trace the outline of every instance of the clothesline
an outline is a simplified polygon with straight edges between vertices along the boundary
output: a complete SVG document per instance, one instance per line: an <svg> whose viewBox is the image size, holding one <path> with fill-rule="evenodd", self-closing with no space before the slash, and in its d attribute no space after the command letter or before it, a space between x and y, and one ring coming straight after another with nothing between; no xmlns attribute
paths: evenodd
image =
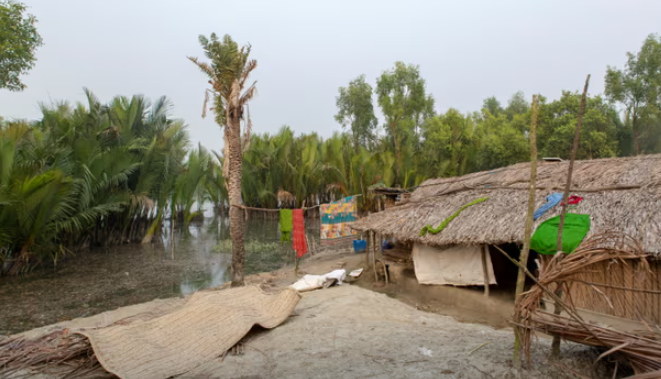
<svg viewBox="0 0 661 379"><path fill-rule="evenodd" d="M251 210L269 212L279 212L279 211L284 208L262 208L250 207L242 205L233 205L231 206L247 210ZM320 204L309 207L302 207L303 211L316 208L321 206L323 204ZM356 197L362 196L362 194L359 194L351 196Z"/></svg>
<svg viewBox="0 0 661 379"><path fill-rule="evenodd" d="M250 210L260 211L269 212L278 212L282 209L286 209L284 208L261 208L249 207L241 205L232 205L232 206L243 209ZM304 211L310 209L316 208L320 206L321 205L314 205L316 206L302 208Z"/></svg>

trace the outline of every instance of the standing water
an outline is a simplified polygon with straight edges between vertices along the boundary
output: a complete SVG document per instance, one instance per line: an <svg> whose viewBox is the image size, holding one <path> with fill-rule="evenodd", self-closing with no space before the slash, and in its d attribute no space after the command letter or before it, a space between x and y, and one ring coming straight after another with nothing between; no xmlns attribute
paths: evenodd
<svg viewBox="0 0 661 379"><path fill-rule="evenodd" d="M152 244L139 245L123 245L106 248L99 248L69 256L54 268L40 268L25 276L0 279L0 335L14 333L74 318L89 316L120 307L150 301L157 298L165 298L186 295L201 289L217 286L230 280L231 248L228 223L206 218L204 223L192 225L186 233L175 232L173 249L168 235L169 229L165 224L163 240ZM250 219L246 224L246 274L275 270L295 261L291 244L283 245L279 241L278 220ZM319 220L306 219L306 234L310 244L319 244Z"/></svg>

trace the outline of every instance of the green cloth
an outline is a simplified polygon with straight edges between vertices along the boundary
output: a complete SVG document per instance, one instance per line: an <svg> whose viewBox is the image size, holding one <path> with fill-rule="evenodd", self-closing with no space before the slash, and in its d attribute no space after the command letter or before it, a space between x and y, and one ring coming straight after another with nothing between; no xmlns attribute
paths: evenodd
<svg viewBox="0 0 661 379"><path fill-rule="evenodd" d="M280 213L280 217L279 224L281 235L281 242L289 242L291 238L291 233L293 228L292 215L292 209L281 209L279 213Z"/></svg>
<svg viewBox="0 0 661 379"><path fill-rule="evenodd" d="M480 198L473 201L463 206L456 212L452 215L444 220L437 228L432 228L434 227L430 224L423 227L420 233L420 236L425 236L427 232L434 234L438 233L445 229L450 222L459 215L462 211L471 206L485 201L489 199L488 197L483 197L485 198Z"/></svg>
<svg viewBox="0 0 661 379"><path fill-rule="evenodd" d="M563 234L562 249L564 253L570 253L574 251L583 240L590 229L591 224L590 215L566 213L563 229ZM539 226L532 237L531 241L530 248L541 254L554 255L557 253L557 246L558 230L560 219L560 215L547 220L541 224Z"/></svg>

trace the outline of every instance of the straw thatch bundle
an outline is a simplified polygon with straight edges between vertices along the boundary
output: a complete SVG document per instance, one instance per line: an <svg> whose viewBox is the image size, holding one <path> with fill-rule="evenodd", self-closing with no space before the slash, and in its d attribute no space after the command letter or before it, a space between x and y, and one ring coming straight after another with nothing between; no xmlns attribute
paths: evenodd
<svg viewBox="0 0 661 379"><path fill-rule="evenodd" d="M70 333L69 329L62 329L47 334L36 339L17 338L7 339L0 342L0 377L7 378L16 377L23 377L32 373L41 373L56 378L115 378L116 376L107 372L97 360L91 345L87 337L77 334Z"/></svg>
<svg viewBox="0 0 661 379"><path fill-rule="evenodd" d="M636 374L661 374L661 336L656 325L648 326L648 332L643 334L628 333L588 323L577 313L570 296L560 303L567 315L556 315L541 310L542 299L548 296L560 286L568 293L575 277L579 274L602 262L629 265L636 263L637 270L636 274L643 279L650 273L645 254L640 246L633 238L619 234L609 233L589 238L573 253L561 259L557 256L541 265L538 283L517 300L515 311L515 323L523 329L519 331L523 348L530 363L530 351L533 333L539 331L549 334L559 335L564 339L592 346L602 347L607 350L599 359L616 352L625 357L630 363ZM598 295L605 296L598 282L591 285Z"/></svg>
<svg viewBox="0 0 661 379"><path fill-rule="evenodd" d="M355 229L363 231L371 230L386 235L392 235L400 240L440 246L452 244L489 244L520 243L523 239L528 197L529 163L522 163L490 172L476 173L457 178L429 179L412 194L411 202L362 219L354 224ZM661 208L661 155L651 155L642 157L576 161L572 194L583 197L584 201L571 212L589 214L592 218L591 235L611 230L617 230L637 238L647 253L661 253L661 215L655 211ZM546 196L561 189L566 178L567 163L563 162L540 162L538 177L537 206L544 204ZM420 229L429 224L436 226L463 206L474 200L486 196L490 197L488 201L467 208L439 234L420 237ZM536 225L559 213L561 207L555 207L536 221Z"/></svg>

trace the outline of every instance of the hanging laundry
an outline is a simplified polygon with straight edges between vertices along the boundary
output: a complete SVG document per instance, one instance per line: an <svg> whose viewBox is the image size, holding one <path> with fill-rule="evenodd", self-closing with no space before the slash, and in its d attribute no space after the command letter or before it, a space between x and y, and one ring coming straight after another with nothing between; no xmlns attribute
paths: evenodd
<svg viewBox="0 0 661 379"><path fill-rule="evenodd" d="M329 204L323 204L320 206L321 222L321 239L320 243L325 246L346 244L350 245L357 234L357 231L351 228L352 224L356 221L356 199L354 195Z"/></svg>
<svg viewBox="0 0 661 379"><path fill-rule="evenodd" d="M428 232L433 234L437 234L447 227L448 224L462 212L462 211L471 206L485 201L489 199L488 197L483 197L485 198L480 198L473 201L463 206L457 211L452 215L447 218L435 229L431 224L424 226L420 232L420 236L425 236Z"/></svg>
<svg viewBox="0 0 661 379"><path fill-rule="evenodd" d="M546 197L547 202L539 208L534 212L533 219L536 220L542 216L550 209L557 205L562 201L563 197L563 193L553 193Z"/></svg>
<svg viewBox="0 0 661 379"><path fill-rule="evenodd" d="M281 242L289 242L291 238L292 226L293 228L292 221L292 209L281 209L279 213L280 213L280 221L279 225L281 234Z"/></svg>
<svg viewBox="0 0 661 379"><path fill-rule="evenodd" d="M304 217L302 209L295 209L292 211L293 223L293 247L296 252L297 258L301 257L307 253L307 245L305 237L305 224Z"/></svg>
<svg viewBox="0 0 661 379"><path fill-rule="evenodd" d="M567 254L573 252L583 240L590 229L591 223L589 215L580 214L566 213L563 229L562 251ZM538 253L553 255L557 253L557 241L560 216L556 216L543 222L536 230L531 239L530 248Z"/></svg>
<svg viewBox="0 0 661 379"><path fill-rule="evenodd" d="M584 200L582 197L573 195L568 198L568 205L576 205L580 203L580 202Z"/></svg>

